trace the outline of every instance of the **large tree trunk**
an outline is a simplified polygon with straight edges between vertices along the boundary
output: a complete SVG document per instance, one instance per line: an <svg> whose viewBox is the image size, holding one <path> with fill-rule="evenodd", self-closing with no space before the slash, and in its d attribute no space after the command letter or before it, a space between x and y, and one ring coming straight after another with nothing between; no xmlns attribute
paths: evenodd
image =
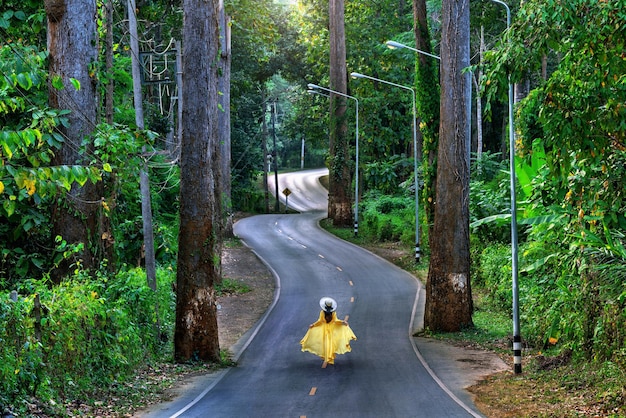
<svg viewBox="0 0 626 418"><path fill-rule="evenodd" d="M221 171L217 108L217 66L219 45L218 14L219 0L183 0L183 82L182 95L185 106L183 110L183 132L181 148L180 215L179 250L177 265L177 288L176 319L174 343L176 361L195 359L206 361L219 361L219 348L215 291L213 285L218 278L221 253L221 204L220 199Z"/></svg>
<svg viewBox="0 0 626 418"><path fill-rule="evenodd" d="M347 98L338 95L330 94L330 147L329 170L329 192L328 215L335 226L350 226L353 222L351 199L351 193L352 173L349 162L350 157L347 136L348 131L346 118ZM330 80L330 89L347 95L347 77L344 14L344 0L329 0Z"/></svg>
<svg viewBox="0 0 626 418"><path fill-rule="evenodd" d="M97 122L95 81L88 73L97 60L96 0L46 0L45 5L48 21L49 80L60 78L66 87L59 91L50 84L49 91L49 103L52 108L61 109L68 109L72 112L68 115L69 127L60 126L59 129L65 140L61 149L57 151L53 160L53 165L78 165L86 163L79 152L84 140L91 134ZM57 282L66 275L73 264L80 262L83 268L91 268L99 266L98 257L102 252L103 243L99 236L98 213L101 206L99 186L88 182L82 187L73 186L66 199L55 204L52 213L52 227L53 239L58 235L70 244L84 244L83 250L70 260L64 260L52 273L52 279ZM80 84L80 89L75 89L69 79L76 79ZM92 148L88 144L87 152Z"/></svg>
<svg viewBox="0 0 626 418"><path fill-rule="evenodd" d="M437 171L437 184L433 232L431 239L431 255L426 289L425 326L433 331L457 331L472 324L472 302L469 269L470 264L469 241L469 165L467 147L468 102L466 98L471 87L469 78L461 71L470 64L469 33L469 0L443 0L442 4L441 91L441 116Z"/></svg>

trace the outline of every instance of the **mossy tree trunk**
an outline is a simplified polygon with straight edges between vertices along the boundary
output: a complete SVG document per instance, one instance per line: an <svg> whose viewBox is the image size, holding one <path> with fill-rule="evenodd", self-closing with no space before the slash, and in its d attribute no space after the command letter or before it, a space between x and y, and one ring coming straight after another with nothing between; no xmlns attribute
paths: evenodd
<svg viewBox="0 0 626 418"><path fill-rule="evenodd" d="M328 165L329 169L329 190L328 215L335 226L352 226L352 211L351 194L352 174L349 147L347 135L348 130L346 116L347 98L330 93L330 148ZM345 15L344 0L329 0L330 75L330 89L347 95L347 74L344 13Z"/></svg>

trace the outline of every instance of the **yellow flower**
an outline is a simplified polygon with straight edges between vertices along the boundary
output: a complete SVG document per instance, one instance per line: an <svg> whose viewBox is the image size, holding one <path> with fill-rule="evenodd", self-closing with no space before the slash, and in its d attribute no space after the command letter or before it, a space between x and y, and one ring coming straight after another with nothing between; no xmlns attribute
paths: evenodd
<svg viewBox="0 0 626 418"><path fill-rule="evenodd" d="M550 343L548 344L555 345L558 341L558 339L553 337L550 337L548 341Z"/></svg>
<svg viewBox="0 0 626 418"><path fill-rule="evenodd" d="M3 183L3 182L0 181L0 194L4 192L5 187Z"/></svg>
<svg viewBox="0 0 626 418"><path fill-rule="evenodd" d="M24 185L27 190L28 195L31 196L35 193L36 189L35 184L35 180L30 179L26 179L24 182Z"/></svg>

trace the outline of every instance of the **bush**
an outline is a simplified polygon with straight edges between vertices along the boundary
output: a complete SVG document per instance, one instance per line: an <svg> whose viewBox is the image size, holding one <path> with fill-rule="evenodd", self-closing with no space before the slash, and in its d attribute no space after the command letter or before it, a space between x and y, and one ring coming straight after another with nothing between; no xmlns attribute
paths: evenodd
<svg viewBox="0 0 626 418"><path fill-rule="evenodd" d="M362 215L362 219L360 223L362 233L369 238L373 240L384 241L400 241L406 244L410 244L414 242L415 220L414 211L415 213L414 198L394 196L380 195L376 193L372 193L367 195L362 204L363 208Z"/></svg>
<svg viewBox="0 0 626 418"><path fill-rule="evenodd" d="M171 286L175 274L170 270L160 269L157 276L159 288L156 294L147 286L144 273L138 269L120 272L117 276L109 278L105 276L89 277L81 273L64 281L59 286L50 287L46 280L26 280L15 301L7 293L0 295L0 405L17 407L20 399L31 395L43 401L76 398L104 390L133 376L136 369L146 362L164 354L161 341L171 337L174 321L174 297Z"/></svg>
<svg viewBox="0 0 626 418"><path fill-rule="evenodd" d="M500 244L494 244L487 247L480 253L479 258L478 266L476 266L478 282L483 286L489 296L489 300L494 308L500 311L505 311L510 312L512 303L511 286L511 252L510 245Z"/></svg>

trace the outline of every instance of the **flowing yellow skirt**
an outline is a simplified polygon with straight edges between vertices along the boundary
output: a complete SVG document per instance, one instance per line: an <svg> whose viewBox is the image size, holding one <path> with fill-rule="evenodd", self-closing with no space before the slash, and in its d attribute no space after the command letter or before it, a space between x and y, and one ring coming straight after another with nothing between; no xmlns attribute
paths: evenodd
<svg viewBox="0 0 626 418"><path fill-rule="evenodd" d="M337 320L335 311L331 322L326 323L323 310L320 314L320 319L311 326L301 341L302 351L307 351L317 355L330 364L334 364L335 354L343 354L351 351L350 341L357 339L350 327L343 321Z"/></svg>

